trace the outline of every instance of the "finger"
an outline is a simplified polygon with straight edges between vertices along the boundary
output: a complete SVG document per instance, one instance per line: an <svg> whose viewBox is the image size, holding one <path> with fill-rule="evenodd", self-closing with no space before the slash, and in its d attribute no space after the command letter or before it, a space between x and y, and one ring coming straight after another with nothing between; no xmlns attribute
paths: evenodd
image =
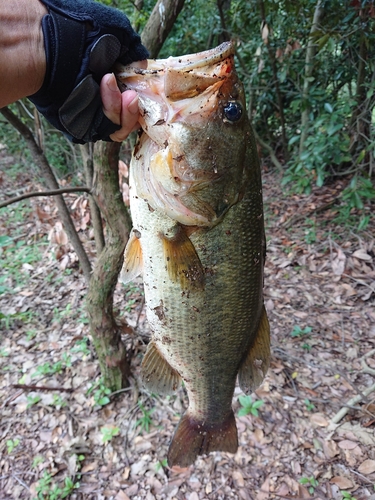
<svg viewBox="0 0 375 500"><path fill-rule="evenodd" d="M110 120L114 123L120 125L121 123L121 112L122 102L121 93L117 85L116 79L114 74L105 74L101 81L100 88L101 97L103 105L103 111L106 116Z"/></svg>
<svg viewBox="0 0 375 500"><path fill-rule="evenodd" d="M139 117L138 99L138 95L134 90L129 90L124 92L121 96L122 101L121 118L121 122L122 126L120 130L117 131L110 135L110 138L114 141L120 142L126 139L127 136L134 130L139 127L138 121Z"/></svg>

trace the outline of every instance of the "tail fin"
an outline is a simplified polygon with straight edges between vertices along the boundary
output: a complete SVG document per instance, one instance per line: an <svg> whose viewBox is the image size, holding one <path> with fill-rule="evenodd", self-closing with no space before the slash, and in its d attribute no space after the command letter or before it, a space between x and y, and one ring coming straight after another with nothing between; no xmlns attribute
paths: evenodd
<svg viewBox="0 0 375 500"><path fill-rule="evenodd" d="M187 413L183 415L170 445L168 453L168 465L171 467L175 465L182 467L186 467L192 464L198 456L214 451L224 451L234 453L237 451L238 445L237 428L233 412L232 410L225 421L219 424L213 424L203 423L195 420Z"/></svg>

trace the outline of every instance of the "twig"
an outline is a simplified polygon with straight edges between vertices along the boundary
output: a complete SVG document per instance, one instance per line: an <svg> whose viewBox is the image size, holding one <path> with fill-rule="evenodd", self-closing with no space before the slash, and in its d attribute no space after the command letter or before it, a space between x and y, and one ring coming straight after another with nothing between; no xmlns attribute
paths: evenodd
<svg viewBox="0 0 375 500"><path fill-rule="evenodd" d="M342 276L352 279L355 282L368 288L374 293L375 293L375 288L374 288L368 284L363 280L354 278L353 276L343 273Z"/></svg>
<svg viewBox="0 0 375 500"><path fill-rule="evenodd" d="M91 192L90 188L82 186L83 187L70 187L46 191L35 192L31 192L12 198L0 203L0 208L3 208L9 205L20 201L26 199L33 197L44 196L53 196L62 194L66 193L85 192L90 194Z"/></svg>
<svg viewBox="0 0 375 500"><path fill-rule="evenodd" d="M209 494L209 495L213 495L215 494L221 489L225 486L228 480L228 478L227 478L223 481L221 482L223 483L210 493Z"/></svg>
<svg viewBox="0 0 375 500"><path fill-rule="evenodd" d="M271 160L275 166L279 173L283 172L283 167L282 165L277 158L274 152L272 147L263 140L253 128L254 135L257 142L269 153Z"/></svg>
<svg viewBox="0 0 375 500"><path fill-rule="evenodd" d="M349 471L355 474L361 478L361 479L367 483L368 483L372 484L373 482L373 481L356 471L352 469L348 469L351 470Z"/></svg>
<svg viewBox="0 0 375 500"><path fill-rule="evenodd" d="M11 387L18 389L38 391L38 390L43 391L54 391L67 392L69 393L74 392L74 389L69 388L55 387L40 386L36 385L15 384L11 384Z"/></svg>
<svg viewBox="0 0 375 500"><path fill-rule="evenodd" d="M357 395L348 401L346 405L342 408L339 411L331 420L330 424L338 424L343 417L347 414L349 410L348 406L353 406L357 403L362 400L362 396L361 395ZM369 387L362 391L364 396L368 396L370 393L375 391L375 384L373 384L373 385Z"/></svg>
<svg viewBox="0 0 375 500"><path fill-rule="evenodd" d="M134 389L132 388L134 387L129 387L125 388L115 391L111 393L110 393L109 397L113 397L112 396L120 394L124 392L128 392Z"/></svg>
<svg viewBox="0 0 375 500"><path fill-rule="evenodd" d="M294 225L301 220L303 220L311 216L312 214L317 213L324 211L334 205L341 198L337 197L332 200L323 205L322 205L311 210L306 213L302 214L296 214L291 217L282 224L283 227L287 229Z"/></svg>
<svg viewBox="0 0 375 500"><path fill-rule="evenodd" d="M22 395L22 391L19 391L14 394L6 399L3 403L2 408L6 407L9 403L16 399L21 395Z"/></svg>
<svg viewBox="0 0 375 500"><path fill-rule="evenodd" d="M363 394L356 386L346 375L343 371L337 368L336 371L355 391L362 400L366 403L368 403L368 401L366 395Z"/></svg>
<svg viewBox="0 0 375 500"><path fill-rule="evenodd" d="M363 373L367 373L373 375L375 375L375 369L370 368L365 361L365 359L375 354L375 349L371 350L373 351L370 351L361 358L362 369Z"/></svg>
<svg viewBox="0 0 375 500"><path fill-rule="evenodd" d="M12 477L21 484L24 488L30 492L30 488L27 486L28 485L16 476L18 475L13 474Z"/></svg>
<svg viewBox="0 0 375 500"><path fill-rule="evenodd" d="M17 130L25 140L34 162L38 167L42 176L46 183L48 188L52 190L59 189L59 185L51 167L44 153L37 143L30 129L7 107L2 107L0 112ZM90 281L91 275L91 266L90 261L77 232L68 208L62 195L58 195L55 200L61 220L79 260L87 285Z"/></svg>

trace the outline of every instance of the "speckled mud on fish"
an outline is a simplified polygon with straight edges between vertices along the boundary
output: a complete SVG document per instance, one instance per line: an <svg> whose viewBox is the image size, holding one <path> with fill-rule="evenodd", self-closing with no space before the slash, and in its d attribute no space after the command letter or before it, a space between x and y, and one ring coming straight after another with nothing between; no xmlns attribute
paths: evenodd
<svg viewBox="0 0 375 500"><path fill-rule="evenodd" d="M244 91L234 68L234 46L230 43L225 43L215 49L192 55L149 61L147 70L125 67L116 75L123 88L135 89L139 94L142 132L134 151L130 169L130 200L133 228L125 253L121 279L126 283L141 273L144 281L147 316L152 332L152 337L142 363L142 379L148 390L162 394L172 394L183 380L189 399L189 405L176 430L168 451L168 465L189 466L200 455L216 450L235 453L238 447L237 427L231 405L237 376L241 390L251 394L261 383L269 366L270 348L269 324L263 303L263 275L265 247L261 176L254 137L246 112Z"/></svg>

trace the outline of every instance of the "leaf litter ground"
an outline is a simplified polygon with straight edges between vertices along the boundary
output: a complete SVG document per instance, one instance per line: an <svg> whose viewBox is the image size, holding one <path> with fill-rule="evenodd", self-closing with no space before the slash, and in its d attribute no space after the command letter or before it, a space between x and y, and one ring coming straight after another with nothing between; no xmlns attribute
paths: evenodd
<svg viewBox="0 0 375 500"><path fill-rule="evenodd" d="M1 345L0 350L0 499L47 498L138 500L169 499L173 500L226 499L263 500L275 498L375 499L375 266L374 221L359 235L334 223L338 208L337 197L344 187L341 180L310 195L290 195L281 188L280 179L273 173L264 172L264 190L268 245L265 279L265 300L272 330L272 362L266 381L252 397L253 401L263 400L257 415L237 416L240 446L235 456L218 452L200 458L190 468L167 468L165 459L169 443L187 401L182 390L172 397L163 398L147 393L139 382L139 367L149 339L141 282L126 289L118 284L116 292L117 319L123 326L123 339L132 356L133 377L131 388L111 396L101 384L98 363L91 344L84 307L86 287L74 253L66 239L51 198L36 198L0 211L0 259L2 267L0 286ZM66 195L75 222L90 257L95 257L86 196ZM10 176L6 173L13 160L2 150L0 180L4 198L41 187L30 184L28 175ZM240 390L236 389L233 403L236 415L240 409Z"/></svg>

